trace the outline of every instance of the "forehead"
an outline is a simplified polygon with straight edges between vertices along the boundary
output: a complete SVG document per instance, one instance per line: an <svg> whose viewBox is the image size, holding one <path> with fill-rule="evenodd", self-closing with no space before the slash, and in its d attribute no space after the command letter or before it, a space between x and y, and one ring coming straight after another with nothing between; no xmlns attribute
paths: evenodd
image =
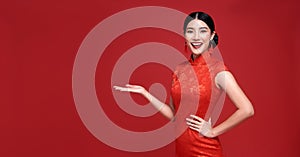
<svg viewBox="0 0 300 157"><path fill-rule="evenodd" d="M209 28L207 24L201 20L197 19L194 19L188 23L187 28L198 28L202 27Z"/></svg>

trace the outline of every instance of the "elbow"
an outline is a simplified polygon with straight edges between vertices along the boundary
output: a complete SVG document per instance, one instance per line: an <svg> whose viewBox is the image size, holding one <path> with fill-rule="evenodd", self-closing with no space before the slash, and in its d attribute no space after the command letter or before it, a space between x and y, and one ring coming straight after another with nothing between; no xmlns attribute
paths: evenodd
<svg viewBox="0 0 300 157"><path fill-rule="evenodd" d="M250 117L254 116L254 109L251 104L251 107L250 107L244 111L244 114L247 115L245 116L249 118Z"/></svg>
<svg viewBox="0 0 300 157"><path fill-rule="evenodd" d="M169 120L172 122L176 121L175 120L175 116L171 116L167 117L168 119Z"/></svg>
<svg viewBox="0 0 300 157"><path fill-rule="evenodd" d="M247 119L253 116L254 114L254 110L252 109L246 109L248 110L244 109L246 110L241 110L241 117L242 115L243 119Z"/></svg>
<svg viewBox="0 0 300 157"><path fill-rule="evenodd" d="M250 109L252 110L248 111L247 115L248 113L248 117L250 117L254 116L254 109Z"/></svg>
<svg viewBox="0 0 300 157"><path fill-rule="evenodd" d="M240 111L243 116L243 117L248 118L252 117L253 115L254 117L254 109L251 103L246 107L242 108L240 108Z"/></svg>
<svg viewBox="0 0 300 157"><path fill-rule="evenodd" d="M172 121L176 118L175 117L173 113L168 113L170 114L165 115L166 118Z"/></svg>

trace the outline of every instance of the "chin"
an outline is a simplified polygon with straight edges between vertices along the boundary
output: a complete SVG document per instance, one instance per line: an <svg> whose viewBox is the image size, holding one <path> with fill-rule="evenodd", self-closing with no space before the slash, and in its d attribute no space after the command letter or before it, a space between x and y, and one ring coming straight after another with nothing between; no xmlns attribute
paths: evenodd
<svg viewBox="0 0 300 157"><path fill-rule="evenodd" d="M189 48L193 55L199 55L203 53L204 52L206 52L200 48L198 49L192 48L194 47L189 47Z"/></svg>
<svg viewBox="0 0 300 157"><path fill-rule="evenodd" d="M199 50L195 49L193 49L192 52L193 55L199 55L203 53L204 51Z"/></svg>

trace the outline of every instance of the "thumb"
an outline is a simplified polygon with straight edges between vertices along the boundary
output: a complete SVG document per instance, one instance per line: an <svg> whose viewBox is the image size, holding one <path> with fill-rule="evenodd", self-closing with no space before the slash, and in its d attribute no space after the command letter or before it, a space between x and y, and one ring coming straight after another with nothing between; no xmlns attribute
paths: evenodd
<svg viewBox="0 0 300 157"><path fill-rule="evenodd" d="M211 126L211 118L209 118L208 122Z"/></svg>

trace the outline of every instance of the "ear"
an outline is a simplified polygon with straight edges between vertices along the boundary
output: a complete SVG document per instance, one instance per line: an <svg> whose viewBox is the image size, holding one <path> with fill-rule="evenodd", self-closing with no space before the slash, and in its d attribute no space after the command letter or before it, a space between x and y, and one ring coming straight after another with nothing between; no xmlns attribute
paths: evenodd
<svg viewBox="0 0 300 157"><path fill-rule="evenodd" d="M213 31L211 36L210 40L214 40L213 39L215 35L215 31Z"/></svg>

